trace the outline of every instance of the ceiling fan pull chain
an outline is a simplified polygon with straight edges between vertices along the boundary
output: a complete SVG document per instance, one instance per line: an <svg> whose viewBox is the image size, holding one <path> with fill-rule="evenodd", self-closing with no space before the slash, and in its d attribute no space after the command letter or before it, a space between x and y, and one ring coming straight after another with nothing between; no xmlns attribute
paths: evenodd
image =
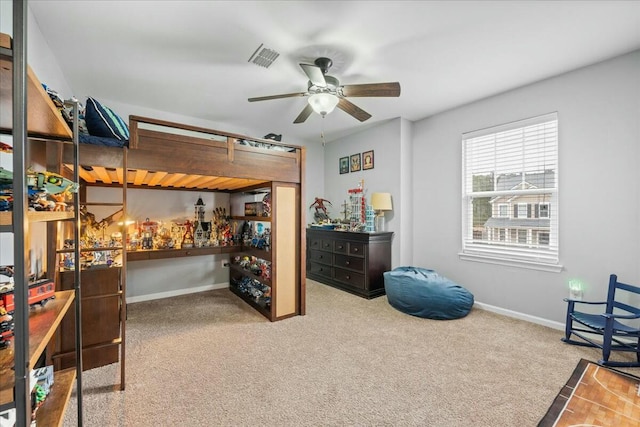
<svg viewBox="0 0 640 427"><path fill-rule="evenodd" d="M323 149L325 148L326 143L324 135L324 123L325 115L322 115L321 126L321 137Z"/></svg>

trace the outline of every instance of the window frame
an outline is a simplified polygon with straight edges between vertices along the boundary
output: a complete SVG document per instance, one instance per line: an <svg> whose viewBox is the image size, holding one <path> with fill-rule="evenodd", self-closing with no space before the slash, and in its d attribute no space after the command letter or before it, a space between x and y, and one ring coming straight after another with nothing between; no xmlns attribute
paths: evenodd
<svg viewBox="0 0 640 427"><path fill-rule="evenodd" d="M560 262L559 225L559 133L558 113L547 114L462 134L462 234L461 249L458 255L461 260L512 266L558 273L564 269ZM511 197L508 219L522 219L528 221L543 220L543 226L526 226L527 242L523 243L520 237L523 233L513 230L510 225L484 223L484 239L476 239L473 231L478 228L478 220L473 213L474 200L483 197ZM523 152L521 159L522 165L507 171L502 164L507 156L506 152L500 153L500 141L507 133L520 131L519 139ZM522 186L515 186L511 188L486 191L486 187L476 186L476 178L488 173L498 182L499 177L508 174L522 177ZM479 149L477 145L472 145L484 137L494 141L488 143L491 150L504 156L495 158L493 164L489 161L489 169L483 169L486 165L480 164L481 170L477 169L478 162L485 162L476 151L467 154L467 150ZM535 150L543 150L551 155L550 160L537 170L532 165L531 159L536 154ZM532 183L529 176L552 171L552 181L543 180L544 186L524 185ZM548 197L548 201L519 203L513 198L521 196L537 196ZM527 146L529 129L542 129L543 136L534 135L534 146ZM498 228L505 228L505 241L491 241ZM541 205L546 205L547 216L540 217ZM496 218L505 219L500 213L500 202L496 211ZM467 158L475 162L467 169ZM546 233L544 242L540 242L540 235ZM550 131L551 139L547 139L546 131ZM493 186L489 188L495 189L500 187Z"/></svg>
<svg viewBox="0 0 640 427"><path fill-rule="evenodd" d="M499 203L497 207L498 218L509 218L510 215L509 210L509 206L511 206L507 203ZM504 212L503 213L502 208L504 208Z"/></svg>
<svg viewBox="0 0 640 427"><path fill-rule="evenodd" d="M537 217L540 218L549 219L550 217L550 203L548 202L539 202L537 208ZM542 207L545 206L546 208L546 215L542 217Z"/></svg>

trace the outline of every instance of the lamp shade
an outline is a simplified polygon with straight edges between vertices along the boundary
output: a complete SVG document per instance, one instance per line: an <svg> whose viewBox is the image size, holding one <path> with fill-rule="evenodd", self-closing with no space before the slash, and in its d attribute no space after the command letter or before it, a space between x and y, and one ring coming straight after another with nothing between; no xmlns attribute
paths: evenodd
<svg viewBox="0 0 640 427"><path fill-rule="evenodd" d="M332 112L335 108L339 101L338 97L332 94L328 93L317 93L312 95L308 98L308 102L311 106L315 112L323 116Z"/></svg>
<svg viewBox="0 0 640 427"><path fill-rule="evenodd" d="M371 204L374 210L379 211L392 211L392 202L390 193L373 193L371 197Z"/></svg>

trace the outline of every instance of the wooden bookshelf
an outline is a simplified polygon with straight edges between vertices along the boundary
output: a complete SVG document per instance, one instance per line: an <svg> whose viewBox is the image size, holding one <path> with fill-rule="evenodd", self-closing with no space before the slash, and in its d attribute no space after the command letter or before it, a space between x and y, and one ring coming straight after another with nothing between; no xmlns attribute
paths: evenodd
<svg viewBox="0 0 640 427"><path fill-rule="evenodd" d="M55 292L55 299L46 303L44 307L38 306L32 309L29 320L29 357L28 366L33 368L43 352L58 326L74 300L75 296L73 291ZM13 338L9 347L0 351L0 406L13 401L13 388L15 379L13 370L14 362L14 355Z"/></svg>
<svg viewBox="0 0 640 427"><path fill-rule="evenodd" d="M29 136L68 140L72 139L72 132L53 102L42 86L39 80L31 68L27 65L27 103L28 107L27 118ZM2 49L0 56L0 133L11 133L13 123L12 106L13 59L11 51L11 38L5 34L0 34L0 45Z"/></svg>
<svg viewBox="0 0 640 427"><path fill-rule="evenodd" d="M71 395L76 376L76 372L75 368L58 371L54 372L54 383L49 394L43 403L38 409L36 413L36 424L40 426L55 427L62 426L65 414Z"/></svg>

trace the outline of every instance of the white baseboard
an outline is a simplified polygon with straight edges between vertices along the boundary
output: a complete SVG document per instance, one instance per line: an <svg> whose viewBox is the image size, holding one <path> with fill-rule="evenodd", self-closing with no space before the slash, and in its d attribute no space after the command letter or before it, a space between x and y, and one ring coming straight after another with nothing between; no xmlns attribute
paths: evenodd
<svg viewBox="0 0 640 427"><path fill-rule="evenodd" d="M564 323L552 321L547 319L529 315L522 313L502 308L479 302L475 302L474 305L481 309L489 311L506 316L523 320L544 326L559 330L564 330L565 328Z"/></svg>
<svg viewBox="0 0 640 427"><path fill-rule="evenodd" d="M228 288L229 286L229 282L222 283L202 286L198 287L181 289L177 290L144 295L129 297L127 297L127 303L133 303L153 300L166 298L195 293L212 290Z"/></svg>

